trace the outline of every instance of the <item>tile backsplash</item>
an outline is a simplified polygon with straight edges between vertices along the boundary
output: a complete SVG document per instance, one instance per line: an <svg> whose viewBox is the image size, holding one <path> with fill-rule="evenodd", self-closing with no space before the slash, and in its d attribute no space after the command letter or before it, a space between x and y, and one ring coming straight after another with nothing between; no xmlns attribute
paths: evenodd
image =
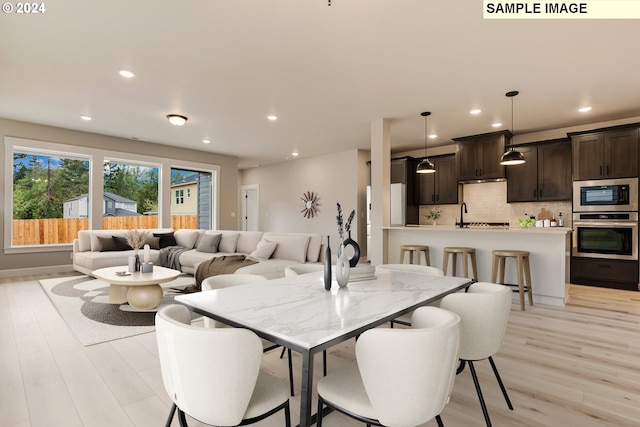
<svg viewBox="0 0 640 427"><path fill-rule="evenodd" d="M509 222L511 226L516 226L516 219L525 218L525 214L538 216L544 208L558 218L558 213L562 212L566 227L571 227L571 213L572 205L571 201L507 203L507 181L496 182L461 184L460 204L454 205L420 206L420 225L428 225L432 222L424 217L432 208L439 208L442 212L441 216L437 221L437 225L452 225L460 218L460 206L463 201L466 203L468 212L464 214L464 222Z"/></svg>

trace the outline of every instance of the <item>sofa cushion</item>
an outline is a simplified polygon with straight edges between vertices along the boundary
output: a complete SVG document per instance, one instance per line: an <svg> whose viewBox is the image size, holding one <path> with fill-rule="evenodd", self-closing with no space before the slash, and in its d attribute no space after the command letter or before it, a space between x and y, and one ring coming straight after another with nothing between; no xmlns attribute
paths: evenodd
<svg viewBox="0 0 640 427"><path fill-rule="evenodd" d="M236 232L235 233L231 232L222 232L221 235L221 239L220 243L218 247L219 252L231 253L235 253L237 244L240 234Z"/></svg>
<svg viewBox="0 0 640 427"><path fill-rule="evenodd" d="M275 259L280 259L293 260L299 263L305 263L307 256L307 251L310 238L310 235L293 233L289 234L285 233L265 233L263 238L278 244L272 256Z"/></svg>
<svg viewBox="0 0 640 427"><path fill-rule="evenodd" d="M121 236L112 236L112 240L114 243L116 249L114 250L120 251L131 250L134 248L128 243L126 238ZM100 236L97 236L98 240L102 240Z"/></svg>
<svg viewBox="0 0 640 427"><path fill-rule="evenodd" d="M159 237L160 239L160 248L164 248L170 246L177 246L177 243L173 232L168 232L170 233L153 233L154 238L155 237Z"/></svg>
<svg viewBox="0 0 640 427"><path fill-rule="evenodd" d="M145 243L149 245L150 249L160 250L160 237L148 236L147 237Z"/></svg>
<svg viewBox="0 0 640 427"><path fill-rule="evenodd" d="M113 238L114 237L109 237L97 236L98 246L98 251L101 252L115 251L119 250L116 243Z"/></svg>
<svg viewBox="0 0 640 427"><path fill-rule="evenodd" d="M260 260L266 260L270 258L274 252L278 243L263 239L258 243L256 250L251 253L248 257L253 259Z"/></svg>
<svg viewBox="0 0 640 427"><path fill-rule="evenodd" d="M214 253L218 252L218 247L220 243L222 235L221 233L212 234L204 233L200 239L196 250L200 252L210 253Z"/></svg>
<svg viewBox="0 0 640 427"><path fill-rule="evenodd" d="M174 232L175 239L178 245L185 248L189 249L193 249L200 234L202 233L201 230L195 229L179 229Z"/></svg>
<svg viewBox="0 0 640 427"><path fill-rule="evenodd" d="M240 232L235 252L245 254L249 254L254 251L257 247L258 243L262 240L264 234L263 232L247 231Z"/></svg>

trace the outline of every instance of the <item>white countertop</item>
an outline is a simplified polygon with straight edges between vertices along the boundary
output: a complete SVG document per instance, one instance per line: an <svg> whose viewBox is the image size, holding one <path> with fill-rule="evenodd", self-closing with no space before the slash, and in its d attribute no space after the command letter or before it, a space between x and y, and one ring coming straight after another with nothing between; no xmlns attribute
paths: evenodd
<svg viewBox="0 0 640 427"><path fill-rule="evenodd" d="M539 233L562 234L570 233L572 229L568 227L533 227L526 229L520 227L514 226L506 228L496 227L486 227L478 226L462 228L450 225L421 225L417 226L393 226L383 227L383 229L395 230L424 231L468 232L472 231L489 232L494 232L525 233Z"/></svg>

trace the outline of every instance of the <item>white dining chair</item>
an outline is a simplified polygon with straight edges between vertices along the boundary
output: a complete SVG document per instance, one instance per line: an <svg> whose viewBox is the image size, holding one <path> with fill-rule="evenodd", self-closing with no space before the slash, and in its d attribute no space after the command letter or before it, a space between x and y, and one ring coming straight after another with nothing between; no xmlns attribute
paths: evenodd
<svg viewBox="0 0 640 427"><path fill-rule="evenodd" d="M291 265L286 267L284 271L285 277L290 277L302 274L305 274L324 270L324 264L305 263L303 264L297 264Z"/></svg>
<svg viewBox="0 0 640 427"><path fill-rule="evenodd" d="M474 365L476 361L488 359L510 410L513 408L492 356L501 349L505 335L511 307L512 294L510 287L492 283L478 282L471 285L465 293L458 293L447 295L440 300L440 307L458 314L462 322L462 335L460 347L460 362L458 373L462 372L468 363L487 426L491 427L491 423Z"/></svg>
<svg viewBox="0 0 640 427"><path fill-rule="evenodd" d="M248 329L232 328L208 328L192 326L190 312L185 306L173 304L162 308L155 317L159 359L164 387L173 403L166 426L170 426L177 409L181 427L187 427L186 415L208 425L223 426L233 426L255 423L284 409L286 427L290 427L290 412L287 388L280 380L261 370L262 345L258 336Z"/></svg>
<svg viewBox="0 0 640 427"><path fill-rule="evenodd" d="M203 292L246 284L269 280L263 276L252 274L219 274L207 278L202 281L201 288ZM290 392L291 396L294 396L294 390L292 356L291 350L287 348ZM204 327L228 327L228 325L205 316L204 319ZM263 346L263 351L267 352L279 347L280 345L261 338ZM283 352L280 357L282 358L284 354L284 347Z"/></svg>
<svg viewBox="0 0 640 427"><path fill-rule="evenodd" d="M447 404L454 379L460 336L460 318L454 313L435 307L422 307L415 310L412 319L413 327L409 329L376 328L363 332L355 345L356 361L328 374L317 383L318 407L317 427L322 425L322 412L325 405L369 425L404 427L417 426L435 418L439 426L444 426L439 415Z"/></svg>
<svg viewBox="0 0 640 427"><path fill-rule="evenodd" d="M413 264L383 264L376 267L376 268L381 269L387 269L422 273L443 276L444 274L443 270L439 268L435 267ZM407 326L411 326L411 317L412 313L408 313L403 315L402 315L397 318L392 320L390 323L392 329L395 323Z"/></svg>

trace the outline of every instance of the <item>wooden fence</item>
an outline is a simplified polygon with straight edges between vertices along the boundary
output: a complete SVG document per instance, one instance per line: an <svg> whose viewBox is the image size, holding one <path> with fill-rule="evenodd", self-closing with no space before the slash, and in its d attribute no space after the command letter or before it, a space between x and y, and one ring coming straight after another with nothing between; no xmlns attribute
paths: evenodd
<svg viewBox="0 0 640 427"><path fill-rule="evenodd" d="M65 244L72 243L77 236L78 231L88 229L88 218L54 218L51 219L13 220L13 246L47 244ZM143 215L145 216L103 217L103 229L149 229L158 228L158 215ZM197 228L197 215L171 215L171 229L193 229Z"/></svg>

